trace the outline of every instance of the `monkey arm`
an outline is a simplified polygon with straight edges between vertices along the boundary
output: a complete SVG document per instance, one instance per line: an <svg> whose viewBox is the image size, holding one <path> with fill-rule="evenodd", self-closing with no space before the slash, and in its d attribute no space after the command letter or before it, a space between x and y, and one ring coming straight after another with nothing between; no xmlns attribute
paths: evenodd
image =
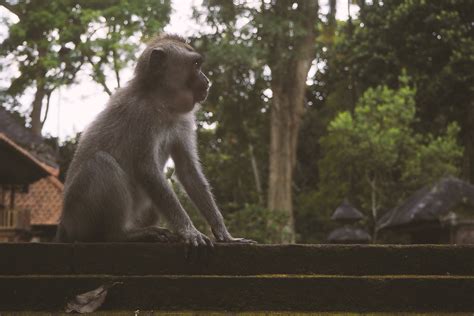
<svg viewBox="0 0 474 316"><path fill-rule="evenodd" d="M202 171L194 145L195 144L179 142L174 147L171 153L175 165L178 178L190 198L199 210L211 227L214 234L218 240L226 240L232 238L225 225L223 217L216 204L211 192L210 186Z"/></svg>
<svg viewBox="0 0 474 316"><path fill-rule="evenodd" d="M192 230L196 230L191 220L179 201L173 190L167 182L163 174L157 170L157 167L154 167L155 170L141 170L139 171L142 184L149 195L170 224L175 229L179 232ZM150 166L155 164L142 163L142 165Z"/></svg>
<svg viewBox="0 0 474 316"><path fill-rule="evenodd" d="M255 243L255 241L249 239L232 237L225 225L223 217L216 204L213 197L208 183L202 171L197 155L194 144L188 141L177 145L172 152L172 157L175 163L178 178L191 199L206 219L210 226L217 241L223 242L242 243Z"/></svg>
<svg viewBox="0 0 474 316"><path fill-rule="evenodd" d="M140 173L143 185L155 204L157 205L160 211L183 240L188 245L196 247L200 245L205 245L210 246L212 243L209 238L197 230L186 212L180 203L177 197L161 172L160 173L155 164L152 164L154 170L142 170Z"/></svg>

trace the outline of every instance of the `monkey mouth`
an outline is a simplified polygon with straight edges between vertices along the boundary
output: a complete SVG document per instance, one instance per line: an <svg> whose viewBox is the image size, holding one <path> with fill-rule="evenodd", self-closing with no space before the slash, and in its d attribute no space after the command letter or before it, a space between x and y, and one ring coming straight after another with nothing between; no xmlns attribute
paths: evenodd
<svg viewBox="0 0 474 316"><path fill-rule="evenodd" d="M195 98L196 100L196 102L202 102L206 100L208 96L208 94L209 88L206 88L208 89L202 91L197 94Z"/></svg>

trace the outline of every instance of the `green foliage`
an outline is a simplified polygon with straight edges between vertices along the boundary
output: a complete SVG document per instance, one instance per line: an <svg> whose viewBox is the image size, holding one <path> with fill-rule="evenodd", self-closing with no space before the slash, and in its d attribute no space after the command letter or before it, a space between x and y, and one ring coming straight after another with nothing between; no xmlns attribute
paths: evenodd
<svg viewBox="0 0 474 316"><path fill-rule="evenodd" d="M245 207L245 203L254 204L263 203L263 192L258 192L255 180L256 176L252 164L252 158L256 163L258 177L262 187L265 188L268 156L268 115L269 99L263 93L270 85L263 73L263 65L257 57L256 48L252 41L245 41L244 31L233 33L230 29L224 29L221 33L204 35L192 40L194 46L206 56L204 70L212 83L209 96L198 116L198 129L199 151L204 170L213 187L216 198L225 215Z"/></svg>
<svg viewBox="0 0 474 316"><path fill-rule="evenodd" d="M469 0L423 1L368 1L360 10L359 18L348 21L335 21L331 11L326 19L314 19L314 26L318 31L315 59L319 67L306 93L307 108L300 134L294 185L296 225L300 242L322 242L334 225L328 218L345 196L372 217L394 206L419 187L446 174L459 174L461 165L463 177L474 179L474 27L474 2ZM301 24L304 10L293 9L293 2L278 1L255 3L243 1L204 0L205 13L196 17L209 24L211 31L192 39L193 45L206 54L205 69L213 84L209 98L198 115L199 150L205 171L214 189L214 193L233 234L267 242L279 241L283 219L263 208L268 175L268 150L272 76L280 70L285 74L296 44L309 26ZM57 87L73 83L79 70L83 69L110 94L121 83L119 71L132 65L139 44L164 27L170 17L170 1L97 0L9 1L0 0L0 5L16 3L7 7L21 19L18 23L9 26L9 36L0 46L0 57L9 56L19 62L19 76L13 80L7 92L1 91L0 99L9 109L17 107L17 97L28 88L43 84L47 95ZM209 234L208 226L181 189L174 183L181 199L199 229ZM62 176L72 156L77 140L73 138L60 145ZM256 176L260 180L263 192L257 191ZM109 76L115 76L115 84L111 86Z"/></svg>
<svg viewBox="0 0 474 316"><path fill-rule="evenodd" d="M159 2L152 0L135 1L131 0L109 0L99 4L89 4L86 0L77 7L80 12L82 24L87 25L87 32L82 35L82 41L79 49L86 60L90 65L92 69L91 77L102 86L107 93L111 94L113 89L107 85L105 74L112 71L115 76L116 86L121 87L120 71L126 67L131 67L137 56L137 47L142 43L158 33L168 23L171 6L169 0Z"/></svg>
<svg viewBox="0 0 474 316"><path fill-rule="evenodd" d="M225 220L228 227L233 236L239 237L243 236L257 241L261 243L275 243L281 239L282 230L287 220L287 216L281 213L270 212L268 209L256 204L245 204L242 209L236 209L237 205L227 206ZM173 187L181 203L188 213L197 229L211 237L212 232L208 224L191 201L179 183L173 176L174 170L170 168L167 176ZM234 208L231 213L228 211Z"/></svg>
<svg viewBox="0 0 474 316"><path fill-rule="evenodd" d="M353 73L357 95L361 94L369 87L385 84L393 88L397 86L397 78L401 73L402 69L406 69L417 89L415 98L418 118L417 130L437 135L439 131L444 129L452 122L457 122L460 127L459 139L465 147L463 176L474 181L474 146L472 126L474 119L474 51L474 2L469 0L432 1L415 0L411 1L384 1L383 5L367 5L360 11L360 20L355 21L353 36L348 39L336 49L344 54L338 61L340 69L349 68Z"/></svg>
<svg viewBox="0 0 474 316"><path fill-rule="evenodd" d="M10 5L5 1L0 1L0 5L4 5L19 17L19 22L9 26L9 35L0 45L0 56L9 56L18 61L20 75L13 79L7 92L14 97L22 94L29 86L43 86L47 96L59 86L73 83L77 73L85 64L89 64L91 77L105 88L103 89L110 94L114 90L106 84L106 73L115 73L117 87L120 86L120 71L134 60L137 46L144 40L161 30L168 21L171 8L169 0L156 1L152 0L139 1L123 0L89 1L72 0L30 1L23 0Z"/></svg>
<svg viewBox="0 0 474 316"><path fill-rule="evenodd" d="M397 160L400 166L392 171L394 179L400 178L402 186L393 185L393 198L382 196L379 212L392 207L404 196L419 188L420 183L428 182L444 173L457 174L472 180L474 154L473 119L474 55L474 2L468 0L452 1L430 1L416 0L406 1L374 1L361 6L358 18L348 21L338 21L334 33L323 29L319 40L318 58L321 62L321 70L316 73L307 95L310 106L306 115L300 135L298 154L296 186L298 190L295 202L297 228L300 232L302 241L321 241L325 238L331 224L326 220L346 195L359 206L363 204L355 187L365 176L353 168L357 162L350 162L353 153L334 149L335 153L327 153L328 147L322 147L321 137L327 136L329 124L342 112L348 113L339 118L341 126L338 135L341 146L349 145L356 141L343 133L352 133L354 128L348 125L355 122L355 111L357 100L370 88L385 85L394 91L403 85L397 79L405 70L411 79L411 83L416 89L412 100L415 104L413 121L409 124L411 136L420 135L414 139L406 138L407 131L394 129L372 139L371 147L378 156L385 141L389 149L398 144L394 141L419 144L406 146L397 156L381 152L390 161ZM336 154L341 165L334 165L338 172L330 174L325 167ZM364 205L371 207L368 181L364 179L362 187L366 189ZM463 161L458 157L461 149L464 153ZM408 111L403 111L409 117L413 114ZM369 142L360 142L367 148ZM375 132L369 128L367 134ZM365 160L364 155L357 158Z"/></svg>
<svg viewBox="0 0 474 316"><path fill-rule="evenodd" d="M307 10L304 9L317 1L305 1L296 6L291 2L264 2L260 3L213 0L204 2L205 13L195 12L196 17L202 19L212 28L212 32L203 33L193 41L195 46L206 54L206 68L210 70L208 75L213 83L210 95L204 106L202 117L207 124L217 123L214 129L199 129L199 136L203 163L215 190L216 196L225 213L229 213L242 208L247 204L264 204L266 191L268 174L268 150L270 123L270 109L272 101L271 80L276 77L291 81L286 75L294 69L292 59L297 59L295 52L302 39L307 33L308 27L313 27L320 21L316 19L308 19L308 14L316 14L318 10L316 5ZM255 178L259 178L262 189L259 193ZM252 160L256 162L257 170L252 167ZM311 26L304 23L310 20Z"/></svg>
<svg viewBox="0 0 474 316"><path fill-rule="evenodd" d="M426 137L426 143L419 144L417 151L410 160L406 160L405 169L402 175L402 179L408 183L416 184L421 179L426 179L427 182L433 182L438 179L441 175L459 175L460 171L461 159L464 151L457 141L460 130L459 126L455 122L447 126L446 135L435 137L429 134Z"/></svg>
<svg viewBox="0 0 474 316"><path fill-rule="evenodd" d="M20 76L13 80L8 91L12 95L22 94L26 88L30 86L37 80L42 81L45 85L47 90L53 90L55 86L71 83L78 69L83 61L78 51L72 48L80 43L80 36L85 30L85 26L80 23L80 14L72 8L70 1L21 1L9 7L21 20L17 23L9 26L9 36L0 44L0 57L9 55L19 62Z"/></svg>
<svg viewBox="0 0 474 316"><path fill-rule="evenodd" d="M243 236L261 243L277 243L281 241L284 227L288 220L288 216L283 212L277 212L271 211L259 205L251 204L246 204L243 209L239 210L228 215L226 219L229 229L234 236Z"/></svg>
<svg viewBox="0 0 474 316"><path fill-rule="evenodd" d="M414 190L447 174L458 174L462 149L456 142L459 126L453 122L448 128L445 133L435 137L430 134L422 134L415 131L414 127L417 123L415 105L416 90L409 87L407 77L402 76L400 80L401 87L396 91L384 86L368 89L357 102L354 115L347 112L341 112L330 122L327 135L320 140L324 157L319 161L320 175L319 189L313 202L320 207L326 216L336 208L346 196L373 220L378 217L380 210L386 210L393 207Z"/></svg>

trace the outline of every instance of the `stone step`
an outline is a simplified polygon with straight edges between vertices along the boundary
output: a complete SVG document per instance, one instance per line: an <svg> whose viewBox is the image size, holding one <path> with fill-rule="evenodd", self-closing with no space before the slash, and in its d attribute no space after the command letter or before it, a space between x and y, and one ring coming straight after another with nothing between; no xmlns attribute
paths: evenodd
<svg viewBox="0 0 474 316"><path fill-rule="evenodd" d="M173 244L129 243L125 244L115 243L78 244L30 243L0 243L0 275L72 275L76 274L85 275L177 275L257 275L265 274L362 276L367 275L443 275L474 276L474 246L452 246L430 245L397 246L391 245L376 246L368 245L236 245L222 244L216 245L212 253L202 251L185 260L185 249L183 245Z"/></svg>
<svg viewBox="0 0 474 316"><path fill-rule="evenodd" d="M294 275L230 276L86 276L79 275L51 276L24 275L26 276L0 276L0 311L45 311L54 312L63 311L67 301L76 295L96 288L109 282L120 282L110 289L101 311L133 311L137 310L176 311L299 311L380 312L474 312L474 278L466 276L336 276Z"/></svg>

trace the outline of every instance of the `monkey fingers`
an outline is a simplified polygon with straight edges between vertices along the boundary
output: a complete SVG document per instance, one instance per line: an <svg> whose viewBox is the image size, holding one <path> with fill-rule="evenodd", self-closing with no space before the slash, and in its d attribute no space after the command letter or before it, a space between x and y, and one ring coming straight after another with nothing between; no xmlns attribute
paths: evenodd
<svg viewBox="0 0 474 316"><path fill-rule="evenodd" d="M232 242L247 244L257 244L257 241L251 240L252 239L240 238L235 238L236 240Z"/></svg>
<svg viewBox="0 0 474 316"><path fill-rule="evenodd" d="M257 242L253 240L244 238L236 238L232 237L224 240L220 240L217 242L224 243L231 243L248 244L257 244Z"/></svg>

